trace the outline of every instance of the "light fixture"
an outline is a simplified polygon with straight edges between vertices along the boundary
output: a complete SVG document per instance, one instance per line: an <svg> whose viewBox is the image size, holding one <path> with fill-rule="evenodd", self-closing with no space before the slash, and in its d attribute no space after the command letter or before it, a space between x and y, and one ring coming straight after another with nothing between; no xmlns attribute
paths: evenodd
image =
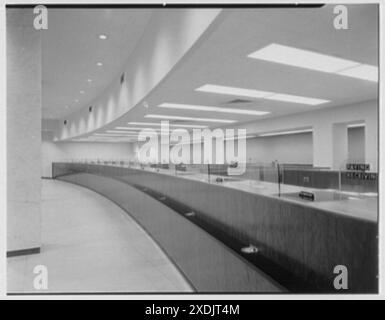
<svg viewBox="0 0 385 320"><path fill-rule="evenodd" d="M356 123L348 125L347 128L356 128L365 127L365 123L363 122L359 122L361 123Z"/></svg>
<svg viewBox="0 0 385 320"><path fill-rule="evenodd" d="M99 39L104 40L108 39L106 38L108 37L104 34L100 34L99 37Z"/></svg>
<svg viewBox="0 0 385 320"><path fill-rule="evenodd" d="M365 64L361 64L361 65L351 68L338 72L338 74L351 77L358 78L370 81L377 82L378 80L378 69L377 67Z"/></svg>
<svg viewBox="0 0 385 320"><path fill-rule="evenodd" d="M82 90L81 89L80 94L84 94L85 92L86 91Z"/></svg>
<svg viewBox="0 0 385 320"><path fill-rule="evenodd" d="M158 128L154 128L142 127L117 127L114 129L121 130L128 130L139 131L148 129L149 130L159 131L162 129ZM126 132L128 131L123 131Z"/></svg>
<svg viewBox="0 0 385 320"><path fill-rule="evenodd" d="M376 82L378 79L378 69L377 67L329 55L317 53L312 51L300 49L288 46L273 43L248 55L248 57L261 60L302 68L329 73L337 74Z"/></svg>
<svg viewBox="0 0 385 320"><path fill-rule="evenodd" d="M225 138L224 141L228 141L239 140L240 138L251 139L249 138L254 138L257 136L255 135L235 135L234 137L230 138Z"/></svg>
<svg viewBox="0 0 385 320"><path fill-rule="evenodd" d="M126 131L110 130L106 130L107 133L115 133L119 134L123 133L130 134L136 134L139 132L135 131Z"/></svg>
<svg viewBox="0 0 385 320"><path fill-rule="evenodd" d="M138 133L126 133L128 132L122 133L109 133L105 132L103 133L94 133L94 135L97 135L102 136L100 135L107 136L122 136L131 135L135 135Z"/></svg>
<svg viewBox="0 0 385 320"><path fill-rule="evenodd" d="M171 120L180 120L191 121L210 122L230 123L233 123L237 121L233 120L222 119L208 118L201 118L189 117L175 116L163 115L153 114L149 114L144 117L149 118L162 119Z"/></svg>
<svg viewBox="0 0 385 320"><path fill-rule="evenodd" d="M137 135L127 134L128 135L122 134L109 134L111 133L98 134L94 133L96 134L93 134L93 136L102 137L111 137L109 138L118 137L116 138L123 137L137 137Z"/></svg>
<svg viewBox="0 0 385 320"><path fill-rule="evenodd" d="M174 127L189 128L207 128L207 126L201 125L195 125L177 124L169 124L170 127ZM128 122L129 125L138 125L155 126L161 126L161 123L159 122ZM123 128L125 127L120 127Z"/></svg>
<svg viewBox="0 0 385 320"><path fill-rule="evenodd" d="M256 98L263 98L267 96L272 94L271 92L248 89L247 89L235 87L216 85L210 84L206 84L194 90L197 91L222 94L229 95L240 96Z"/></svg>
<svg viewBox="0 0 385 320"><path fill-rule="evenodd" d="M101 62L97 62L96 65L98 66L102 66L104 64Z"/></svg>
<svg viewBox="0 0 385 320"><path fill-rule="evenodd" d="M293 95L276 93L270 96L266 97L266 99L273 100L288 102L295 103L311 105L317 105L329 102L329 100L314 98L305 97Z"/></svg>
<svg viewBox="0 0 385 320"><path fill-rule="evenodd" d="M299 129L301 130L296 130L284 131L274 132L262 134L259 134L258 137L267 137L271 136L286 135L297 134L304 133L308 133L313 132L313 129Z"/></svg>
<svg viewBox="0 0 385 320"><path fill-rule="evenodd" d="M93 80L89 78L88 77L87 82L91 83L92 81Z"/></svg>
<svg viewBox="0 0 385 320"><path fill-rule="evenodd" d="M207 84L195 89L197 91L228 95L267 99L270 100L275 100L296 103L311 105L317 105L329 102L329 100L300 96L274 92L264 91L249 89L227 86Z"/></svg>
<svg viewBox="0 0 385 320"><path fill-rule="evenodd" d="M190 105L184 104L166 103L162 103L157 107L166 108L179 109L186 110L203 111L212 112L231 113L235 114L254 115L260 116L262 115L269 114L269 112L263 111L258 111L245 109L227 108L218 107L212 106Z"/></svg>

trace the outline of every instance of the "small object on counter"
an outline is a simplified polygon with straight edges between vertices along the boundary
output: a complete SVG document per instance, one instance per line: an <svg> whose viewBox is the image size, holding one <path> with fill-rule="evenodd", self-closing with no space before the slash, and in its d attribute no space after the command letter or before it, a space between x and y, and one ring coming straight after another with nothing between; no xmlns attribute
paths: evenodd
<svg viewBox="0 0 385 320"><path fill-rule="evenodd" d="M219 183L223 182L223 178L217 177L216 180L217 183Z"/></svg>
<svg viewBox="0 0 385 320"><path fill-rule="evenodd" d="M299 197L306 200L313 201L315 200L315 196L314 193L303 191L302 191L299 193Z"/></svg>
<svg viewBox="0 0 385 320"><path fill-rule="evenodd" d="M236 162L232 161L229 166L231 168L237 168L238 166L238 162Z"/></svg>
<svg viewBox="0 0 385 320"><path fill-rule="evenodd" d="M244 253L250 254L253 253L257 253L259 251L257 247L253 245L250 244L248 247L245 247L241 248L241 251Z"/></svg>

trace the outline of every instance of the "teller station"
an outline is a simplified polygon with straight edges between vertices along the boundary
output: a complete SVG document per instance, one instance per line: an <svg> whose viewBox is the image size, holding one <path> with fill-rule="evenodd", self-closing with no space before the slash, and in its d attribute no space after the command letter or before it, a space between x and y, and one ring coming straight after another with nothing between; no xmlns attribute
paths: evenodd
<svg viewBox="0 0 385 320"><path fill-rule="evenodd" d="M337 30L334 23L334 6L330 4L285 8L151 8L84 11L69 10L65 17L79 32L70 33L61 25L51 25L43 40L49 48L43 75L43 102L42 127L41 156L42 175L45 192L54 186L86 190L123 210L123 218L132 220L184 281L197 293L378 293L379 138L378 59L378 5L349 5L349 30ZM51 21L60 21L61 10L51 10ZM20 239L18 221L15 219L15 239ZM30 161L40 161L31 152ZM61 50L65 45L75 52ZM31 128L29 122L18 127ZM52 214L42 215L51 221ZM99 30L87 21L94 21ZM132 286L121 289L130 292ZM25 149L32 143L25 141Z"/></svg>
<svg viewBox="0 0 385 320"><path fill-rule="evenodd" d="M336 171L289 165L257 165L247 164L245 174L237 176L228 176L228 165L194 165L142 164L131 161L118 160L112 161L84 160L70 163L53 163L52 169L54 178L85 186L105 196L126 210L155 240L198 292L320 293L337 293L334 283L339 266L347 267L349 280L349 292L375 292L377 288L377 173L368 173L368 167L358 164L346 164L346 170Z"/></svg>

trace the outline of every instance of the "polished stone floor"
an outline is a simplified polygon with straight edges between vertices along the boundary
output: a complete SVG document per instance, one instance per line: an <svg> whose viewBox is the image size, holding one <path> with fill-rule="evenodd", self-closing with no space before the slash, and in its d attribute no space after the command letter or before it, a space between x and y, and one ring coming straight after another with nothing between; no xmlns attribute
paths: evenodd
<svg viewBox="0 0 385 320"><path fill-rule="evenodd" d="M192 291L189 285L179 272L153 240L123 210L107 199L90 190L64 182L49 180L43 180L42 205L42 248L40 254L29 255L20 257L8 258L7 277L9 293L44 292L92 292L187 292ZM36 276L33 269L38 265L46 266L48 273L48 289L36 290L34 286L34 280Z"/></svg>

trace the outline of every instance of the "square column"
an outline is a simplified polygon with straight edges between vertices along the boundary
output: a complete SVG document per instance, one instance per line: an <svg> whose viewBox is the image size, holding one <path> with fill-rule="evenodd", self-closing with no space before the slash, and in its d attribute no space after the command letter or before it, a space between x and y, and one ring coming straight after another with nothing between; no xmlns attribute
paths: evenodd
<svg viewBox="0 0 385 320"><path fill-rule="evenodd" d="M338 170L342 169L348 157L348 138L347 123L336 123L334 124L326 119L313 126L313 163L314 167L320 167Z"/></svg>
<svg viewBox="0 0 385 320"><path fill-rule="evenodd" d="M378 142L378 134L379 136L378 127L378 122L377 113L373 112L366 117L365 122L365 163L370 164L370 171L378 172L378 153L379 149Z"/></svg>
<svg viewBox="0 0 385 320"><path fill-rule="evenodd" d="M333 124L333 169L338 170L345 169L345 166L348 159L348 131L347 124L342 123L340 124Z"/></svg>
<svg viewBox="0 0 385 320"><path fill-rule="evenodd" d="M34 16L32 8L18 9L7 9L6 13L7 23L7 157L7 254L12 255L31 253L40 250L41 202L41 68L41 31L34 30L33 23Z"/></svg>
<svg viewBox="0 0 385 320"><path fill-rule="evenodd" d="M313 128L313 167L333 168L333 136L332 123L325 121L316 124Z"/></svg>

